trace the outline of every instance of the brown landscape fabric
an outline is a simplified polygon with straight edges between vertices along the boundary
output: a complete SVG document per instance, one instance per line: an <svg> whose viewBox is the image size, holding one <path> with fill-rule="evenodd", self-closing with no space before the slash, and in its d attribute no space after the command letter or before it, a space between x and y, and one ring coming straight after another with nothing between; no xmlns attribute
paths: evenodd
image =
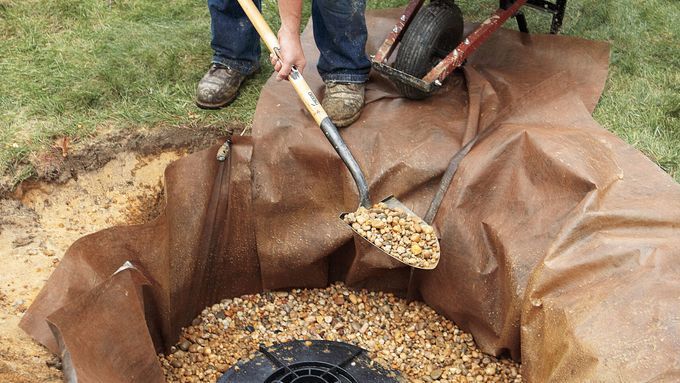
<svg viewBox="0 0 680 383"><path fill-rule="evenodd" d="M596 124L591 116L606 81L609 45L571 37L527 35L505 30L494 35L468 62L463 74L454 75L441 92L423 102L400 98L392 86L374 75L367 87L367 104L359 122L341 132L366 173L375 202L393 193L422 217L451 157L480 130L493 129L463 160L433 224L441 237L442 258L436 270L418 272L419 292L425 302L472 334L483 351L498 355L506 352L523 363L523 374L529 382L667 382L680 380L680 186L641 153ZM321 287L336 279L353 286L404 292L409 271L391 258L358 244L337 215L357 208L357 193L348 172L287 84L270 80L263 90L254 121L252 137L235 137L229 159L221 164L215 161L216 147L183 158L166 169L167 209L157 220L146 225L110 228L75 242L21 322L24 330L65 358L66 378L81 382L162 382L163 376L155 353L176 343L180 330L207 305L241 294L298 287ZM371 33L368 50L372 53L398 17L396 11L379 11L368 16ZM303 37L309 63L315 63L317 56L309 26ZM322 84L312 64L305 73L313 89L320 93Z"/></svg>

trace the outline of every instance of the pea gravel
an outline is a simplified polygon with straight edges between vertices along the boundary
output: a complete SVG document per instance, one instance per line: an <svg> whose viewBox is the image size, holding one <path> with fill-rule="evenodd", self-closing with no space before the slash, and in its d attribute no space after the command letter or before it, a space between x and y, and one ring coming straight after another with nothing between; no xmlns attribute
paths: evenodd
<svg viewBox="0 0 680 383"><path fill-rule="evenodd" d="M422 302L408 302L388 293L350 290L341 284L334 284L325 289L301 290L256 294L226 300L207 308L183 331L178 343L172 347L168 355L158 354L168 382L216 382L222 373L238 362L248 360L256 355L259 344L270 345L297 339L321 339L351 343L368 350L370 358L386 367L400 371L404 382L422 383L427 382L457 383L468 382L522 382L519 365L507 359L498 359L482 353L474 343L472 336L459 330L454 323L441 316Z"/></svg>
<svg viewBox="0 0 680 383"><path fill-rule="evenodd" d="M360 206L356 212L346 214L342 219L351 226L354 231L391 256L410 266L426 269L432 269L438 264L440 256L439 243L433 228L418 217L408 214L400 208L391 208L381 202L368 209Z"/></svg>

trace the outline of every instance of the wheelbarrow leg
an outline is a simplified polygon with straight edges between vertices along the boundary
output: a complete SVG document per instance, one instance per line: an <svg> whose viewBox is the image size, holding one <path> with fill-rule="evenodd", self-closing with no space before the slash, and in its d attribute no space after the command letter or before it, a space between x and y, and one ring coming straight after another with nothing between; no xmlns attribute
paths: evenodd
<svg viewBox="0 0 680 383"><path fill-rule="evenodd" d="M553 15L550 34L556 34L560 31L563 21L566 5L566 0L556 0L556 13Z"/></svg>
<svg viewBox="0 0 680 383"><path fill-rule="evenodd" d="M526 17L522 11L518 11L513 17L516 19L519 30L524 33L529 33ZM514 1L508 0L499 0L499 8L504 9L508 9L509 7Z"/></svg>
<svg viewBox="0 0 680 383"><path fill-rule="evenodd" d="M518 12L515 16L518 25L518 29L522 32L525 33L529 33L526 17L523 12Z"/></svg>

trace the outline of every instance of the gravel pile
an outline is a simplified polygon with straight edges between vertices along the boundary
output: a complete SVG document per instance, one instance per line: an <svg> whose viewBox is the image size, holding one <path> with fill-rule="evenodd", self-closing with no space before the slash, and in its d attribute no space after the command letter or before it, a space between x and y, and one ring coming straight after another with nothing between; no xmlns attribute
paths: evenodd
<svg viewBox="0 0 680 383"><path fill-rule="evenodd" d="M361 207L355 212L346 214L343 218L345 222L352 226L353 230L373 244L400 261L410 266L427 269L435 268L440 258L439 243L433 228L418 217L410 215L398 208L392 209L388 207L383 203L379 203L368 209Z"/></svg>
<svg viewBox="0 0 680 383"><path fill-rule="evenodd" d="M341 284L336 284L324 289L266 293L225 300L205 309L182 334L177 344L168 355L159 355L168 382L214 382L236 362L248 360L256 355L259 344L270 345L297 339L321 339L351 343L368 350L370 358L386 367L400 371L404 382L422 383L427 382L457 383L468 382L522 382L519 365L509 360L500 360L482 353L474 343L472 336L461 331L452 323L421 302L407 302L387 293L350 290Z"/></svg>

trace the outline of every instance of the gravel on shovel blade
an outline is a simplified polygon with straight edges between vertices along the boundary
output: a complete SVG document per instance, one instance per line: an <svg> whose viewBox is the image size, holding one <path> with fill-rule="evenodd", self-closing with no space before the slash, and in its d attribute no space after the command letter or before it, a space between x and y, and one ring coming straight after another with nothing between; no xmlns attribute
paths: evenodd
<svg viewBox="0 0 680 383"><path fill-rule="evenodd" d="M351 343L367 350L371 359L386 368L399 371L403 382L423 383L428 382L456 383L471 382L523 382L519 365L509 359L498 359L482 353L475 344L472 336L459 330L455 324L437 313L422 302L408 302L388 293L350 290L342 284L334 284L325 289L305 290L294 290L290 292L271 292L227 299L203 310L190 327L183 330L178 343L172 347L168 355L158 354L168 382L216 382L222 373L240 361L247 361L256 355L260 344L268 346L293 340L319 339Z"/></svg>
<svg viewBox="0 0 680 383"><path fill-rule="evenodd" d="M351 226L353 230L377 247L398 260L410 266L426 269L432 269L438 264L440 256L439 243L433 228L418 217L408 214L400 208L393 209L381 202L368 209L361 207L355 212L344 215L343 220Z"/></svg>

